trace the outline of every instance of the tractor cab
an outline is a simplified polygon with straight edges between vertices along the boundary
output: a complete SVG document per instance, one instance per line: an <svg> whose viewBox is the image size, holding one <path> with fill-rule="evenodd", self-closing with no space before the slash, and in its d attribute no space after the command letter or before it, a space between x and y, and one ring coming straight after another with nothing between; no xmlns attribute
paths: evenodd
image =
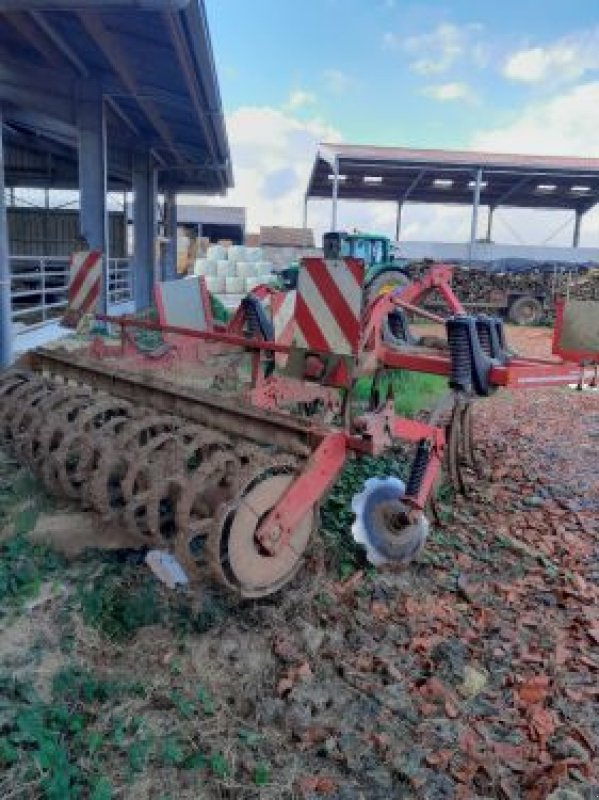
<svg viewBox="0 0 599 800"><path fill-rule="evenodd" d="M352 257L362 259L367 269L391 263L393 259L390 240L386 237L373 234L330 232L323 235L323 249L325 259L334 259L346 257Z"/></svg>
<svg viewBox="0 0 599 800"><path fill-rule="evenodd" d="M352 233L342 232L328 232L323 235L323 254L325 259L332 260L348 257L361 259L365 266L365 291L368 299L406 284L408 280L395 256L391 240L383 235L362 233L356 231ZM280 286L285 290L295 289L297 285L299 264L295 263L279 272Z"/></svg>

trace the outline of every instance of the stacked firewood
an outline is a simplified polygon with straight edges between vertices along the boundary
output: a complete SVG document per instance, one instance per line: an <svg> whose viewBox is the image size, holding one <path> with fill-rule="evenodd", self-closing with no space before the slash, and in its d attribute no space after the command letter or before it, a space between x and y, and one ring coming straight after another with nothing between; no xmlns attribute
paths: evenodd
<svg viewBox="0 0 599 800"><path fill-rule="evenodd" d="M529 295L541 300L546 307L548 321L552 316L553 301L557 297L568 295L578 299L599 299L599 267L575 267L568 265L539 264L527 269L520 266L516 269L500 270L494 265L483 266L477 265L454 265L452 285L457 295L471 312L505 313L510 298L516 295ZM411 262L406 269L410 277L418 278L430 268L431 261ZM440 297L432 294L428 299L427 305L432 308L444 305Z"/></svg>

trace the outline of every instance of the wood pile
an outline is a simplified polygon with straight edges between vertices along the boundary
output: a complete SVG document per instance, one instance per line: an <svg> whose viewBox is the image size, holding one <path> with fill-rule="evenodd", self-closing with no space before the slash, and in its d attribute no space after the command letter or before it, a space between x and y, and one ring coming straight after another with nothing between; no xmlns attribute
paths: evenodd
<svg viewBox="0 0 599 800"><path fill-rule="evenodd" d="M529 295L539 299L546 308L546 317L549 322L553 315L553 302L555 298L568 295L573 298L599 300L599 267L581 267L574 269L569 265L554 266L541 264L528 269L509 270L501 271L491 267L487 268L477 266L455 265L452 286L458 297L471 312L502 313L506 311L510 301L516 296ZM410 277L417 278L429 269L431 261L411 262L406 269ZM427 303L428 307L438 309L445 305L440 297L431 294Z"/></svg>

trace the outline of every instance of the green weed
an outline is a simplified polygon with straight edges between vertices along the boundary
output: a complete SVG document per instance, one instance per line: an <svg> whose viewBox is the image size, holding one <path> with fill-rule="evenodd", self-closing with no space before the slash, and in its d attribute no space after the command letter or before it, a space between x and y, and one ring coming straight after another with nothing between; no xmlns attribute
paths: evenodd
<svg viewBox="0 0 599 800"><path fill-rule="evenodd" d="M86 624L98 629L107 636L116 640L123 640L132 636L139 628L158 623L162 618L165 611L164 603L158 591L156 582L151 575L147 575L138 568L129 570L123 565L119 565L119 571L113 573L107 569L93 580L90 585L80 588L80 600L83 617Z"/></svg>
<svg viewBox="0 0 599 800"><path fill-rule="evenodd" d="M447 382L445 378L439 376L403 370L397 370L389 373L386 377L383 385L385 394L389 386L395 399L395 412L412 418L419 410L431 408L435 402L447 389ZM359 401L367 402L370 396L372 385L372 378L362 377L356 383L353 390L353 398Z"/></svg>
<svg viewBox="0 0 599 800"><path fill-rule="evenodd" d="M22 535L16 535L0 544L0 603L3 608L12 607L18 607L26 600L36 595L42 583L56 576L64 568L64 561L55 551L45 545L33 544Z"/></svg>

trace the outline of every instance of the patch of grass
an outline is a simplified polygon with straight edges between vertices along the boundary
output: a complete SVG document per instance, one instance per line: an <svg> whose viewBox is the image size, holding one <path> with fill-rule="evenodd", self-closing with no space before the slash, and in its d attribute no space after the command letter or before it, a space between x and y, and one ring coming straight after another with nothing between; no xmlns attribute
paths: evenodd
<svg viewBox="0 0 599 800"><path fill-rule="evenodd" d="M0 544L0 605L3 609L20 607L24 601L36 595L43 582L55 578L64 567L64 561L57 552L44 545L33 544L26 539L24 535L16 535Z"/></svg>
<svg viewBox="0 0 599 800"><path fill-rule="evenodd" d="M172 694L174 717L164 707L162 694L155 698L138 683L89 670L76 662L57 671L52 678L50 699L41 699L29 681L0 673L0 763L4 787L31 785L33 795L43 800L82 800L88 798L103 800L123 795L123 786L132 783L137 775L151 769L206 770L205 775L222 781L232 773L231 765L221 751L200 748L196 721L191 712L202 711L205 697L182 701L183 694ZM165 722L166 733L152 731L141 712L157 703ZM256 786L269 778L268 765L258 761L253 778ZM131 713L135 700L143 695L143 703L137 713Z"/></svg>
<svg viewBox="0 0 599 800"><path fill-rule="evenodd" d="M412 418L419 410L431 408L435 402L447 389L447 380L440 376L402 370L396 370L389 373L385 378L385 387L390 385L395 399L395 412ZM372 378L362 377L357 381L353 391L354 399L364 402L368 401L372 385Z"/></svg>
<svg viewBox="0 0 599 800"><path fill-rule="evenodd" d="M86 586L81 587L79 594L84 621L89 625L99 630L105 635L116 640L123 640L130 637L140 628L160 622L165 612L165 605L159 592L156 580L143 569L127 567L121 563L114 571L106 569Z"/></svg>

